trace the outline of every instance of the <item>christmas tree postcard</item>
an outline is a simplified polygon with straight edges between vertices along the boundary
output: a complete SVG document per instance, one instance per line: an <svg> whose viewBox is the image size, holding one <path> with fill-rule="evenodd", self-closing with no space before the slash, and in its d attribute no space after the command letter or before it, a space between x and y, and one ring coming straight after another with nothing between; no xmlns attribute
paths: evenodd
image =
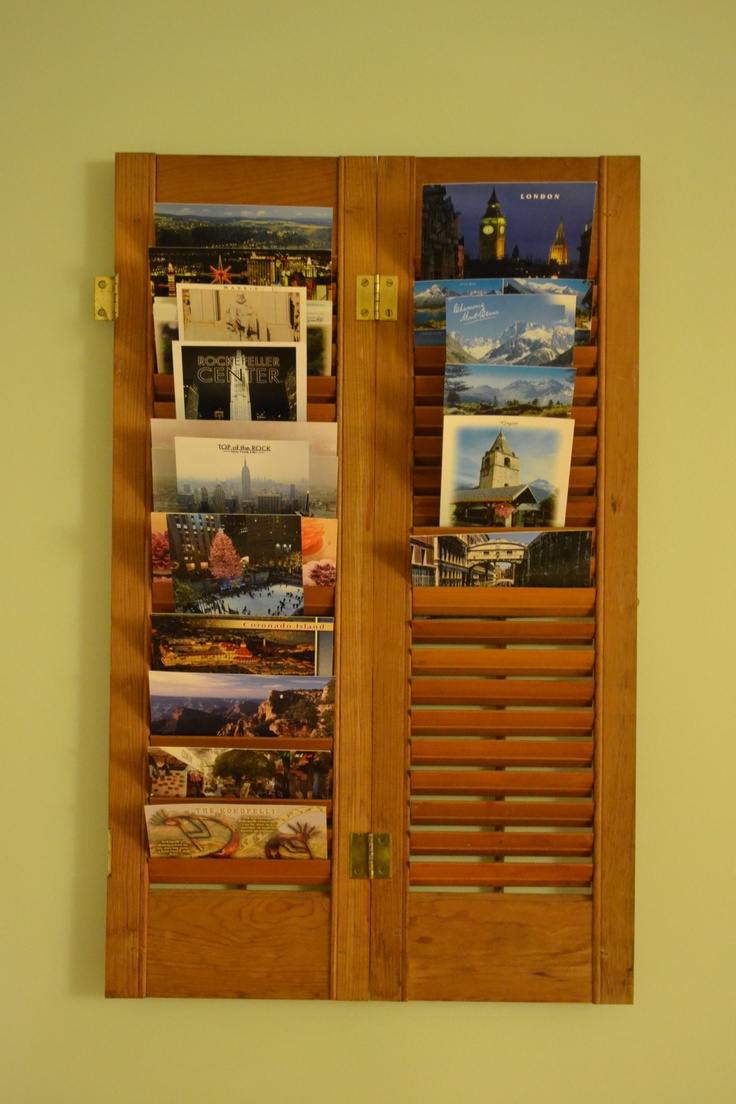
<svg viewBox="0 0 736 1104"><path fill-rule="evenodd" d="M504 281L504 294L574 294L576 303L575 318L575 345L589 345L594 292L594 284L593 280L528 278L509 278Z"/></svg>
<svg viewBox="0 0 736 1104"><path fill-rule="evenodd" d="M336 423L300 422L297 427L289 423L269 422L242 423L225 421L196 421L164 418L151 420L153 511L175 512L178 508L174 438L201 438L231 440L240 440L244 435L253 442L290 441L295 436L309 443L309 512L321 518L334 518L336 514L337 486Z"/></svg>
<svg viewBox="0 0 736 1104"><path fill-rule="evenodd" d="M466 525L489 527L563 527L565 519L574 426L573 419L557 418L452 415L444 417L440 512L440 525L461 528Z"/></svg>
<svg viewBox="0 0 736 1104"><path fill-rule="evenodd" d="M278 287L256 287L248 285L208 285L179 282L176 286L178 323L180 339L187 342L266 342L280 344L306 341L306 293L304 288Z"/></svg>
<svg viewBox="0 0 736 1104"><path fill-rule="evenodd" d="M444 414L501 415L551 417L570 417L571 413L576 372L571 368L548 368L486 364L449 364L445 365L444 384Z"/></svg>
<svg viewBox="0 0 736 1104"><path fill-rule="evenodd" d="M201 799L294 800L329 800L332 795L332 751L299 749L275 750L264 747L232 748L167 747L150 747L148 755L151 800L160 801L177 798Z"/></svg>
<svg viewBox="0 0 736 1104"><path fill-rule="evenodd" d="M326 810L325 806L201 802L192 804L146 805L145 814L150 854L153 859L228 858L245 859L283 859L310 860L327 858Z"/></svg>
<svg viewBox="0 0 736 1104"><path fill-rule="evenodd" d="M150 711L151 733L157 735L205 736L223 739L280 738L291 740L332 737L334 721L334 679L320 676L277 676L190 672L155 671L149 671Z"/></svg>
<svg viewBox="0 0 736 1104"><path fill-rule="evenodd" d="M572 366L575 335L575 297L571 295L540 295L467 296L448 298L446 305L446 362L451 363L490 363L531 366Z"/></svg>
<svg viewBox="0 0 736 1104"><path fill-rule="evenodd" d="M306 343L279 345L261 342L235 347L229 342L183 344L175 340L172 347L172 353L176 415L178 419L252 422L265 421L307 421L307 347Z"/></svg>
<svg viewBox="0 0 736 1104"><path fill-rule="evenodd" d="M331 676L333 672L333 653L334 623L332 618L310 618L279 620L170 614L151 614L151 666L153 670L168 671L263 675L314 675Z"/></svg>
<svg viewBox="0 0 736 1104"><path fill-rule="evenodd" d="M420 277L426 280L487 277L555 277L585 279L588 273L597 184L590 182L508 182L428 184L423 187Z"/></svg>
<svg viewBox="0 0 736 1104"><path fill-rule="evenodd" d="M592 531L577 529L536 530L515 529L513 533L473 531L413 538L412 583L419 586L533 587L590 587L591 580ZM422 558L416 555L415 546L422 546Z"/></svg>
<svg viewBox="0 0 736 1104"><path fill-rule="evenodd" d="M181 511L201 513L282 514L307 514L309 510L309 443L301 440L261 441L243 437L239 439L226 439L190 437L174 437L178 506Z"/></svg>
<svg viewBox="0 0 736 1104"><path fill-rule="evenodd" d="M296 515L269 515L202 513L171 513L166 515L166 549L154 548L154 574L164 574L167 561L173 582L174 611L178 613L270 617L292 617L303 613L301 518ZM152 527L158 516L153 514Z"/></svg>
<svg viewBox="0 0 736 1104"><path fill-rule="evenodd" d="M414 282L414 345L435 345L440 346L445 344L445 331L446 299L451 296L489 295L502 294L504 290L504 281L500 279L485 279L471 280L460 279L444 281L440 283L431 280Z"/></svg>

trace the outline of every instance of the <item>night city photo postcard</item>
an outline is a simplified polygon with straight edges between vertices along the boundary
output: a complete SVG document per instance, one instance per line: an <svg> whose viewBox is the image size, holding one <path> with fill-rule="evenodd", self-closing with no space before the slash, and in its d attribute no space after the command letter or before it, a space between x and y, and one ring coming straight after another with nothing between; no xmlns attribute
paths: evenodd
<svg viewBox="0 0 736 1104"><path fill-rule="evenodd" d="M145 805L145 816L150 854L153 859L231 858L240 859L285 859L310 860L327 858L326 810L324 806L265 804L223 804L215 802L201 802L192 804Z"/></svg>
<svg viewBox="0 0 736 1104"><path fill-rule="evenodd" d="M265 748L203 748L167 746L149 748L148 756L151 800L159 801L176 798L200 799L297 800L330 799L332 787L332 751L298 749L272 750Z"/></svg>
<svg viewBox="0 0 736 1104"><path fill-rule="evenodd" d="M565 519L574 426L573 419L558 418L479 416L444 416L440 512L439 525L461 528L465 525L519 527L563 527Z"/></svg>
<svg viewBox="0 0 736 1104"><path fill-rule="evenodd" d="M239 439L176 437L174 441L177 483L178 510L199 513L284 514L307 514L309 506L309 443L301 440L261 441L244 436Z"/></svg>
<svg viewBox="0 0 736 1104"><path fill-rule="evenodd" d="M310 513L322 518L334 518L336 514L337 490L337 423L300 422L295 435L295 427L291 423L262 421L246 424L227 421L201 421L161 418L151 420L153 511L174 512L179 509L178 499L174 439L179 438L198 438L238 440L247 435L251 441L289 441L295 436L309 444L309 471Z"/></svg>
<svg viewBox="0 0 736 1104"><path fill-rule="evenodd" d="M440 283L430 280L414 282L414 345L440 346L445 344L446 299L451 296L490 295L499 295L504 293L504 281L500 279L491 279L461 280L445 280Z"/></svg>
<svg viewBox="0 0 736 1104"><path fill-rule="evenodd" d="M446 303L446 361L454 363L490 363L547 366L572 366L575 337L575 296L540 294L536 295L466 296L449 298Z"/></svg>
<svg viewBox="0 0 736 1104"><path fill-rule="evenodd" d="M424 280L440 280L468 277L587 277L596 194L596 182L577 182L499 183L430 184L423 187L421 260L420 277Z"/></svg>
<svg viewBox="0 0 736 1104"><path fill-rule="evenodd" d="M231 342L185 343L175 341L172 346L172 354L176 415L178 419L232 421L307 421L307 347L305 343L278 344L263 342L234 346Z"/></svg>
<svg viewBox="0 0 736 1104"><path fill-rule="evenodd" d="M156 246L149 248L149 274L153 293L157 298L174 297L176 285L181 282L206 284L304 287L308 300L325 301L331 293L332 261L330 250L269 250L265 252L237 247Z"/></svg>
<svg viewBox="0 0 736 1104"><path fill-rule="evenodd" d="M514 587L587 587L591 586L592 531L579 529L532 530L518 528L513 532L467 532L411 538L412 566L412 583L417 586Z"/></svg>
<svg viewBox="0 0 736 1104"><path fill-rule="evenodd" d="M334 622L332 618L308 618L280 620L155 613L151 615L151 669L161 671L219 673L261 675L314 675L331 676L333 672L333 652Z"/></svg>
<svg viewBox="0 0 736 1104"><path fill-rule="evenodd" d="M304 288L276 287L255 287L248 285L210 285L182 283L176 285L179 338L186 342L264 342L280 344L306 341L306 294Z"/></svg>
<svg viewBox="0 0 736 1104"><path fill-rule="evenodd" d="M334 679L320 676L280 676L158 671L149 671L150 711L151 733L156 736L168 735L217 737L223 739L289 739L332 738L334 723Z"/></svg>
<svg viewBox="0 0 736 1104"><path fill-rule="evenodd" d="M163 564L168 559L173 585L174 612L270 617L291 617L303 613L301 518L295 515L268 515L201 513L171 513L166 515L166 548L157 559ZM156 534L154 514L152 520L152 542L162 543ZM158 575L156 553L154 547L154 576Z"/></svg>
<svg viewBox="0 0 736 1104"><path fill-rule="evenodd" d="M576 371L571 368L551 367L547 368L490 364L456 364L446 363L444 378L444 413L468 415L501 415L551 417L571 417Z"/></svg>

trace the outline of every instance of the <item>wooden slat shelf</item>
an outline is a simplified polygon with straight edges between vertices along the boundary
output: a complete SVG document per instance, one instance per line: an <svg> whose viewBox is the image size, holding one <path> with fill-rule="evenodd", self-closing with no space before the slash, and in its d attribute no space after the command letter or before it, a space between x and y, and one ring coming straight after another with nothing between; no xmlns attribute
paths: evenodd
<svg viewBox="0 0 736 1104"><path fill-rule="evenodd" d="M413 830L410 837L410 847L412 856L437 855L518 855L543 857L574 856L590 856L593 844L593 834L588 831L566 832L464 832Z"/></svg>
<svg viewBox="0 0 736 1104"><path fill-rule="evenodd" d="M411 763L413 767L444 765L449 766L508 767L512 766L535 767L590 767L593 755L593 741L585 739L572 741L558 740L548 740L542 741L502 739L484 740L448 739L440 740L426 737L413 739L411 746Z"/></svg>
<svg viewBox="0 0 736 1104"><path fill-rule="evenodd" d="M411 795L454 796L508 796L553 797L590 796L593 784L593 771L577 770L539 771L529 770L484 770L438 769L413 769L411 773Z"/></svg>
<svg viewBox="0 0 736 1104"><path fill-rule="evenodd" d="M491 617L572 617L591 616L594 612L596 591L592 588L495 588L413 587L413 612L415 617L436 615L447 616Z"/></svg>
<svg viewBox="0 0 736 1104"><path fill-rule="evenodd" d="M559 828L588 827L592 824L594 809L592 800L561 801L557 800L534 801L494 800L471 800L455 799L451 800L416 798L411 802L411 819L414 826L451 826L542 827Z"/></svg>
<svg viewBox="0 0 736 1104"><path fill-rule="evenodd" d="M452 887L478 886L487 888L508 886L521 887L586 887L591 883L593 869L592 864L580 863L482 863L459 864L450 862L435 862L418 861L411 864L410 879L412 887L446 886Z"/></svg>
<svg viewBox="0 0 736 1104"><path fill-rule="evenodd" d="M435 645L472 644L488 646L523 645L564 645L568 646L590 643L594 637L595 626L592 620L577 620L571 619L554 621L528 620L472 620L444 617L440 619L419 619L411 622L411 632L414 645L429 644ZM421 655L420 651L414 650L413 655Z"/></svg>
<svg viewBox="0 0 736 1104"><path fill-rule="evenodd" d="M412 676L461 676L476 675L497 676L542 676L546 677L567 676L571 677L593 675L594 652L591 648L566 651L493 648L478 650L439 648L422 648L414 647L412 653Z"/></svg>
<svg viewBox="0 0 736 1104"><path fill-rule="evenodd" d="M594 714L592 709L483 709L479 708L475 710L422 708L413 710L411 718L411 735L430 735L507 736L514 735L537 736L588 736L594 725Z"/></svg>
<svg viewBox="0 0 736 1104"><path fill-rule="evenodd" d="M554 679L537 680L522 678L466 678L454 676L445 678L433 677L414 678L412 682L411 699L413 706L430 705L491 706L588 706L592 704L594 688L592 679L559 681Z"/></svg>
<svg viewBox="0 0 736 1104"><path fill-rule="evenodd" d="M330 862L325 860L256 860L203 858L191 860L167 859L148 859L149 879L151 884L266 885L287 885L330 886Z"/></svg>

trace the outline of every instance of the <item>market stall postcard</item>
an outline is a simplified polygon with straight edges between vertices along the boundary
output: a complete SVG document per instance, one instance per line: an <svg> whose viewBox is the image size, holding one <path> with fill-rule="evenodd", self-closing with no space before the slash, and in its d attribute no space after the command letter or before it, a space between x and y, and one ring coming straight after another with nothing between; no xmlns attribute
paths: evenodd
<svg viewBox="0 0 736 1104"><path fill-rule="evenodd" d="M173 371L173 342L178 341L178 318L176 300L157 298L153 302L154 339L156 363L156 372L170 375Z"/></svg>
<svg viewBox="0 0 736 1104"><path fill-rule="evenodd" d="M280 287L255 287L248 285L211 285L180 283L176 285L178 320L180 339L187 342L266 342L280 344L295 342L306 342L306 291L302 288Z"/></svg>
<svg viewBox="0 0 736 1104"><path fill-rule="evenodd" d="M504 281L500 279L458 279L439 282L430 280L414 281L414 345L445 345L445 327L446 299L451 296L489 295L502 294L504 290Z"/></svg>
<svg viewBox="0 0 736 1104"><path fill-rule="evenodd" d="M332 240L333 209L328 207L304 206L228 204L189 204L156 202L154 206L154 226L156 246L199 247L227 247L266 252L276 250L331 250Z"/></svg>
<svg viewBox="0 0 736 1104"><path fill-rule="evenodd" d="M276 676L189 672L149 671L151 734L156 735L207 736L229 739L255 738L259 739L284 738L293 740L332 737L334 724L334 679L320 676Z"/></svg>
<svg viewBox="0 0 736 1104"><path fill-rule="evenodd" d="M583 279L587 278L596 196L596 182L554 182L459 183L429 184L423 187L420 277L426 280L442 280L461 277L558 277Z"/></svg>
<svg viewBox="0 0 736 1104"><path fill-rule="evenodd" d="M309 618L282 620L184 615L180 614L151 614L151 666L153 670L164 671L262 675L314 675L331 676L333 671L334 622L332 618Z"/></svg>
<svg viewBox="0 0 736 1104"><path fill-rule="evenodd" d="M321 518L334 518L336 514L337 492L337 423L301 422L296 426L290 423L260 421L247 424L225 421L199 421L161 418L151 419L153 511L175 512L178 508L174 438L192 438L237 440L246 435L252 441L290 441L296 436L308 442L309 450L308 468L310 497L309 512Z"/></svg>
<svg viewBox="0 0 736 1104"><path fill-rule="evenodd" d="M266 342L250 343L245 346L234 346L230 342L182 344L176 340L172 347L176 415L178 419L252 422L263 421L307 421L307 347L305 343L281 345Z"/></svg>
<svg viewBox="0 0 736 1104"><path fill-rule="evenodd" d="M260 441L244 436L238 439L184 437L174 438L177 481L178 509L185 512L206 513L212 510L219 513L264 514L307 514L309 509L309 445L305 440Z"/></svg>
<svg viewBox="0 0 736 1104"><path fill-rule="evenodd" d="M528 278L509 278L504 281L504 294L574 294L576 303L575 318L575 345L589 345L590 336L594 289L594 280Z"/></svg>
<svg viewBox="0 0 736 1104"><path fill-rule="evenodd" d="M308 376L321 375L328 376L332 374L332 350L333 330L332 321L333 317L332 300L307 300L307 372Z"/></svg>
<svg viewBox="0 0 736 1104"><path fill-rule="evenodd" d="M502 415L550 417L571 417L576 371L571 368L548 368L486 364L448 364L444 368L444 413L468 415Z"/></svg>
<svg viewBox="0 0 736 1104"><path fill-rule="evenodd" d="M513 532L456 532L452 534L412 538L412 583L416 586L532 587L587 587L591 586L592 531L581 529L534 530L517 529Z"/></svg>
<svg viewBox="0 0 736 1104"><path fill-rule="evenodd" d="M537 295L452 297L446 301L446 362L451 363L494 363L533 366L572 366L575 337L575 296L541 294Z"/></svg>
<svg viewBox="0 0 736 1104"><path fill-rule="evenodd" d="M149 748L148 758L151 799L161 801L176 798L202 799L295 800L329 800L332 795L332 751L312 751L304 749L271 750L264 747L232 748L202 748L167 746Z"/></svg>
<svg viewBox="0 0 736 1104"><path fill-rule="evenodd" d="M145 805L145 817L151 858L174 859L212 858L261 859L293 859L310 860L327 858L326 810L324 806L201 802L192 804Z"/></svg>
<svg viewBox="0 0 736 1104"><path fill-rule="evenodd" d="M262 515L206 513L172 513L165 515L168 546L159 556L160 562L168 558L173 584L174 612L267 617L292 617L303 613L301 519L295 515ZM152 531L158 531L157 514L152 516Z"/></svg>
<svg viewBox="0 0 736 1104"><path fill-rule="evenodd" d="M325 301L331 293L332 273L332 258L330 249L280 249L272 247L262 250L229 247L169 246L156 246L149 249L149 274L153 294L158 297L175 296L175 285L181 282L206 284L304 287L309 301Z"/></svg>
<svg viewBox="0 0 736 1104"><path fill-rule="evenodd" d="M536 417L475 416L451 415L444 417L440 512L440 525L461 528L465 525L488 527L563 527L565 519L574 426L573 419L543 419Z"/></svg>

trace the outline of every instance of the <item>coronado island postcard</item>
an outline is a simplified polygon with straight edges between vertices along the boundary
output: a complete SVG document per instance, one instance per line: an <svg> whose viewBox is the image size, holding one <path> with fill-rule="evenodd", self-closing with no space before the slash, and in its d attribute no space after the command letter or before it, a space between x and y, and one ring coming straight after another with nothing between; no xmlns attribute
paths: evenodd
<svg viewBox="0 0 736 1104"><path fill-rule="evenodd" d="M150 854L155 859L229 858L252 859L289 859L310 860L327 858L326 812L324 806L261 804L222 804L201 802L197 804L145 805L145 816Z"/></svg>
<svg viewBox="0 0 736 1104"><path fill-rule="evenodd" d="M564 527L574 427L574 420L559 418L476 416L444 416L440 512L440 525L461 528L465 525L519 527Z"/></svg>
<svg viewBox="0 0 736 1104"><path fill-rule="evenodd" d="M208 736L226 739L279 738L294 740L318 737L332 738L334 725L334 678L315 676L274 676L189 672L149 671L151 733L155 735Z"/></svg>
<svg viewBox="0 0 736 1104"><path fill-rule="evenodd" d="M590 253L596 194L596 182L535 182L430 184L423 186L420 279L429 280L487 277L561 277L586 278Z"/></svg>
<svg viewBox="0 0 736 1104"><path fill-rule="evenodd" d="M277 621L269 619L151 614L151 666L153 670L168 671L262 675L314 675L331 676L333 672L333 651L334 623L332 618L308 618Z"/></svg>
<svg viewBox="0 0 736 1104"><path fill-rule="evenodd" d="M306 421L307 386L307 348L305 344L278 345L260 342L234 348L231 343L185 344L175 341L172 346L176 415L179 419L249 421Z"/></svg>
<svg viewBox="0 0 736 1104"><path fill-rule="evenodd" d="M572 366L575 337L575 297L571 295L540 295L515 296L468 296L448 298L446 305L446 361L453 363L488 363L548 366Z"/></svg>
<svg viewBox="0 0 736 1104"><path fill-rule="evenodd" d="M218 513L263 514L307 514L309 510L309 444L305 441L261 441L244 438L232 440L177 436L174 440L175 449L178 507L180 511L206 513L211 510Z"/></svg>
<svg viewBox="0 0 736 1104"><path fill-rule="evenodd" d="M332 753L328 751L315 751L292 749L275 751L262 748L202 748L167 746L150 748L148 754L151 799L159 801L176 798L246 799L251 800L313 800L330 799L332 795Z"/></svg>

